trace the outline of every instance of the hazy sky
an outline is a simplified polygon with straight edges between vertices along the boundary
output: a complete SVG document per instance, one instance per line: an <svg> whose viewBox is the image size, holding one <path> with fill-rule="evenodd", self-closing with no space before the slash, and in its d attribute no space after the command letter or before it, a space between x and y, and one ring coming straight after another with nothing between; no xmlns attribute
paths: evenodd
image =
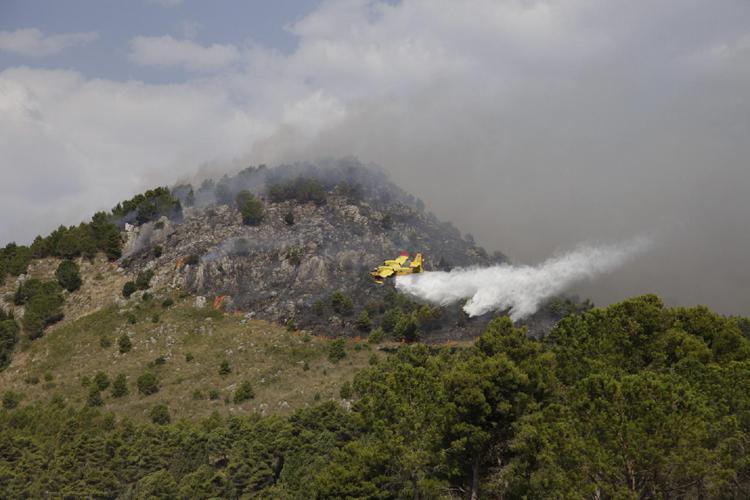
<svg viewBox="0 0 750 500"><path fill-rule="evenodd" d="M25 241L62 223L73 223L147 187L191 178L199 171L218 171L253 164L354 155L383 166L395 180L491 250L501 250L517 262L535 263L581 242L611 242L645 235L654 241L653 250L618 272L579 290L602 303L638 293L658 292L673 304L707 303L723 312L750 314L750 8L748 0L542 0L286 1L159 0L38 2L0 0L0 242Z"/></svg>

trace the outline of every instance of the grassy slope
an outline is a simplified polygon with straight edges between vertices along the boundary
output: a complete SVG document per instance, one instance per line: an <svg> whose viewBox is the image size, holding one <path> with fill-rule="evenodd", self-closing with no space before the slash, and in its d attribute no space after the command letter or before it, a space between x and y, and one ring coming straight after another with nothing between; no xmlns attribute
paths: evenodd
<svg viewBox="0 0 750 500"><path fill-rule="evenodd" d="M338 397L341 385L352 378L355 371L366 365L373 352L366 344L348 340L346 358L335 365L328 360L328 340L285 329L269 323L213 311L210 306L200 310L194 308L190 297L180 299L174 294L175 304L165 310L160 305L162 297L146 302L132 300L123 309L113 304L54 329L16 353L10 367L0 374L0 387L23 393L25 402L61 395L71 403L86 405L87 389L81 381L103 370L111 380L119 373L126 373L130 394L122 398L112 398L109 388L102 392L105 410L140 420L147 419L149 410L157 403L167 403L173 418L206 416L216 410L226 415L252 412L284 414L314 403L317 394L321 400ZM138 393L136 378L149 368L159 375L161 388L158 393L148 396ZM250 380L256 395L254 399L241 404L230 402L235 388L242 380ZM133 347L129 353L120 354L116 339L124 333L130 336ZM228 376L219 375L219 364L227 358L233 370ZM219 391L219 400L209 400L208 394L213 389ZM159 355L167 360L163 365L152 366ZM134 325L128 321L128 312L137 319ZM194 360L186 361L187 352L192 353ZM196 391L202 393L202 399L193 398ZM310 370L302 369L306 361Z"/></svg>

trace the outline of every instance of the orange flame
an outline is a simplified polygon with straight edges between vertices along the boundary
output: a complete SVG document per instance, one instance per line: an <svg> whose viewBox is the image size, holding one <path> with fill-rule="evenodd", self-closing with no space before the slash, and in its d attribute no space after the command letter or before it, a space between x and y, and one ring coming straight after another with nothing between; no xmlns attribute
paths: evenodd
<svg viewBox="0 0 750 500"><path fill-rule="evenodd" d="M213 303L213 309L217 310L220 309L223 302L226 297L225 295L221 295L216 297Z"/></svg>

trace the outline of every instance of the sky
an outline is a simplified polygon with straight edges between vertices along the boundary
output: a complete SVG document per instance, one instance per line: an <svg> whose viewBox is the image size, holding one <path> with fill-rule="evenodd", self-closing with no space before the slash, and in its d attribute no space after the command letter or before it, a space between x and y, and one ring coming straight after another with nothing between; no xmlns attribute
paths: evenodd
<svg viewBox="0 0 750 500"><path fill-rule="evenodd" d="M62 224L73 224L144 189L238 169L244 166L351 156L377 164L442 218L452 221L490 251L500 250L515 262L533 264L582 244L610 243L635 237L650 237L653 249L617 272L575 291L602 304L643 293L660 293L669 304L706 304L726 314L750 314L750 140L750 3L745 0L577 0L231 1L227 0L37 1L0 0L0 242L25 242Z"/></svg>

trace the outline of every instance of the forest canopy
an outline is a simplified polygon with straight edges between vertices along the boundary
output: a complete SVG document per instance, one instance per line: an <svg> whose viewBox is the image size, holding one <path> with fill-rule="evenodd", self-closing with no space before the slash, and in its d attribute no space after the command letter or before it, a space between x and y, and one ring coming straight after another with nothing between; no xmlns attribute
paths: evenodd
<svg viewBox="0 0 750 500"><path fill-rule="evenodd" d="M18 404L18 395L9 394L7 408L0 411L0 489L12 497L74 496L114 498L118 496L197 498L254 496L292 498L459 498L474 494L481 498L599 497L604 498L743 497L750 487L750 458L746 452L750 428L750 348L746 320L720 316L703 307L669 309L655 296L642 296L605 308L567 316L544 341L530 339L505 316L492 321L483 336L467 347L404 345L394 354L358 373L345 392L352 404L349 410L334 402L324 402L286 418L249 415L189 422L161 407L153 424L136 423L90 407L79 408L58 398L46 404Z"/></svg>

